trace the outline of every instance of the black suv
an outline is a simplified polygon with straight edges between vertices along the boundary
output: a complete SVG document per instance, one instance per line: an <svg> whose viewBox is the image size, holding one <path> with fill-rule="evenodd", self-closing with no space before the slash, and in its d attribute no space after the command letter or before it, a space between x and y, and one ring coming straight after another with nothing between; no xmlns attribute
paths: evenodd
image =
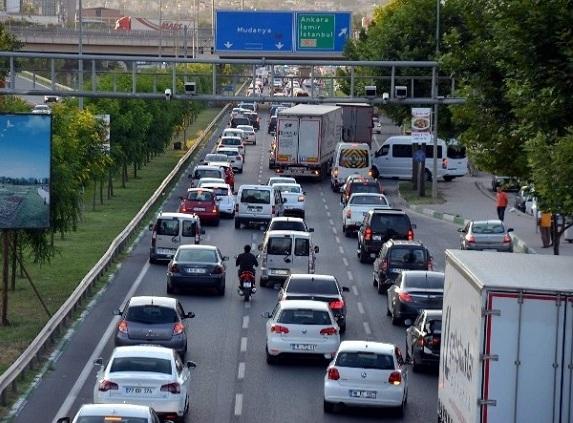
<svg viewBox="0 0 573 423"><path fill-rule="evenodd" d="M231 128L235 128L239 125L251 125L251 121L248 117L244 116L238 116L233 118L232 118L230 122L230 126Z"/></svg>
<svg viewBox="0 0 573 423"><path fill-rule="evenodd" d="M392 239L386 242L381 249L379 254L374 263L373 268L373 285L377 287L378 293L382 294L387 291L388 287L392 285L402 270L433 270L432 256L427 248L419 241L405 241Z"/></svg>
<svg viewBox="0 0 573 423"><path fill-rule="evenodd" d="M413 240L415 225L411 224L409 217L402 209L378 209L374 208L367 213L358 231L358 241L357 254L361 263L365 263L378 254L384 243L390 239L401 240Z"/></svg>

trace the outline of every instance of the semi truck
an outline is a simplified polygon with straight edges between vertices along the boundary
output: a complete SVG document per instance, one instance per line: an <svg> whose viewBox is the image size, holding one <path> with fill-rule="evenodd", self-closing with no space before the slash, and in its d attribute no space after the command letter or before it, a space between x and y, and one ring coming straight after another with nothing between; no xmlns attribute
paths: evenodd
<svg viewBox="0 0 573 423"><path fill-rule="evenodd" d="M438 421L444 423L564 423L573 421L573 260L567 257L530 254L507 254L492 252L446 250L445 278L438 391Z"/></svg>
<svg viewBox="0 0 573 423"><path fill-rule="evenodd" d="M279 111L277 124L276 147L276 156L275 167L278 172L286 175L312 177L320 180L327 176L332 162L336 144L341 141L342 125L342 108L334 105L312 105L300 104L293 107Z"/></svg>
<svg viewBox="0 0 573 423"><path fill-rule="evenodd" d="M342 137L344 142L361 143L366 143L370 146L372 141L373 125L374 107L366 103L337 103L343 110L343 124Z"/></svg>

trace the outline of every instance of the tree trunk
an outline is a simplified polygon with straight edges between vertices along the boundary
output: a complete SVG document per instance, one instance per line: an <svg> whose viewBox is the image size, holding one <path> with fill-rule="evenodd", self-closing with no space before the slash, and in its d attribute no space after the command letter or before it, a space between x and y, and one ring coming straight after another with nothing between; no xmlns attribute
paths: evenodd
<svg viewBox="0 0 573 423"><path fill-rule="evenodd" d="M125 161L124 161L121 168L122 182L122 188L126 188L126 173L125 171L126 165Z"/></svg>
<svg viewBox="0 0 573 423"><path fill-rule="evenodd" d="M99 193L100 201L100 205L103 205L104 203L104 194L103 196L104 189L104 185L105 181L103 176L101 176L100 179L100 188Z"/></svg>
<svg viewBox="0 0 573 423"><path fill-rule="evenodd" d="M9 274L9 233L5 229L2 233L3 237L3 261L2 284L2 308L0 320L0 326L8 326L9 323L7 318L8 300Z"/></svg>
<svg viewBox="0 0 573 423"><path fill-rule="evenodd" d="M93 183L94 181L92 200L92 210L95 211L96 209L97 190L97 180L94 176Z"/></svg>
<svg viewBox="0 0 573 423"><path fill-rule="evenodd" d="M108 175L108 179L107 196L108 200L112 198L113 196L113 172L111 168L110 167Z"/></svg>
<svg viewBox="0 0 573 423"><path fill-rule="evenodd" d="M555 218L553 219L552 220L551 231L551 235L554 255L559 255L560 253L560 244L561 236L564 232L564 229L559 230L557 223Z"/></svg>
<svg viewBox="0 0 573 423"><path fill-rule="evenodd" d="M13 235L13 241L12 246L13 244L12 253L12 262L11 283L11 287L10 287L12 291L15 291L16 281L17 259L18 251L17 247L18 243L18 232L14 230Z"/></svg>
<svg viewBox="0 0 573 423"><path fill-rule="evenodd" d="M134 161L133 164L133 178L136 179L137 177L137 172L138 168L137 161Z"/></svg>

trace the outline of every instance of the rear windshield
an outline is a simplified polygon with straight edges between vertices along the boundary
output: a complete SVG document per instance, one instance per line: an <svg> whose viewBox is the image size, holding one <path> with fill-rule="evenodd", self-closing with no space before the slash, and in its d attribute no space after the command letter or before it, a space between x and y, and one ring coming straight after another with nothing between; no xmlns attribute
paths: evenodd
<svg viewBox="0 0 573 423"><path fill-rule="evenodd" d="M268 230L286 230L301 231L305 232L306 230L304 223L301 222L275 221Z"/></svg>
<svg viewBox="0 0 573 423"><path fill-rule="evenodd" d="M241 202L251 203L258 204L270 204L270 190L250 189L244 189L241 194Z"/></svg>
<svg viewBox="0 0 573 423"><path fill-rule="evenodd" d="M394 234L402 235L406 234L410 228L410 223L408 218L404 215L382 214L373 214L371 221L371 227L373 232L377 232L388 233L391 237L393 233Z"/></svg>
<svg viewBox="0 0 573 423"><path fill-rule="evenodd" d="M218 162L222 161L225 162L229 159L227 159L227 155L223 153L219 153L215 154L207 154L205 157L205 161L210 162Z"/></svg>
<svg viewBox="0 0 573 423"><path fill-rule="evenodd" d="M211 187L208 189L210 189L214 192L215 196L227 196L228 194L228 188L224 187L220 187L214 188L216 187Z"/></svg>
<svg viewBox="0 0 573 423"><path fill-rule="evenodd" d="M221 142L224 145L229 145L240 146L241 144L241 139L239 138L223 138Z"/></svg>
<svg viewBox="0 0 573 423"><path fill-rule="evenodd" d="M244 103L242 104L240 104L239 107L243 109L247 109L252 111L256 111L255 110L254 104Z"/></svg>
<svg viewBox="0 0 573 423"><path fill-rule="evenodd" d="M502 224L496 223L475 223L472 227L472 232L475 234L500 234L504 233L504 228Z"/></svg>
<svg viewBox="0 0 573 423"><path fill-rule="evenodd" d="M339 291L336 284L335 280L320 280L300 279L296 278L290 280L287 288L287 293L296 293L309 294L313 293L318 294L335 295L339 295Z"/></svg>
<svg viewBox="0 0 573 423"><path fill-rule="evenodd" d="M310 243L308 239L304 238L296 238L295 241L295 250L294 252L295 256L308 256L310 251Z"/></svg>
<svg viewBox="0 0 573 423"><path fill-rule="evenodd" d="M359 205L376 205L387 206L388 202L384 196L380 195L381 196L353 196L350 201L350 204Z"/></svg>
<svg viewBox="0 0 573 423"><path fill-rule="evenodd" d="M179 321L175 309L154 305L145 305L141 306L133 306L128 308L125 318L127 321L145 324L175 323Z"/></svg>
<svg viewBox="0 0 573 423"><path fill-rule="evenodd" d="M240 125L248 125L250 124L250 120L248 118L244 117L241 118L237 117L232 119L232 121L235 126Z"/></svg>
<svg viewBox="0 0 573 423"><path fill-rule="evenodd" d="M462 159L466 158L466 149L464 146L456 145L451 145L447 147L447 157L453 159Z"/></svg>
<svg viewBox="0 0 573 423"><path fill-rule="evenodd" d="M187 193L187 200L194 201L199 201L212 202L213 200L213 193L209 191L191 191Z"/></svg>
<svg viewBox="0 0 573 423"><path fill-rule="evenodd" d="M221 178L221 171L214 169L200 169L196 170L194 175L194 179L198 179L210 177L211 178Z"/></svg>
<svg viewBox="0 0 573 423"><path fill-rule="evenodd" d="M342 367L359 368L386 370L393 370L395 369L393 357L387 354L381 354L366 352L342 352L338 354L335 365Z"/></svg>
<svg viewBox="0 0 573 423"><path fill-rule="evenodd" d="M215 251L210 249L186 249L178 251L178 252L175 258L176 261L185 262L190 262L213 263L217 263L217 255Z"/></svg>
<svg viewBox="0 0 573 423"><path fill-rule="evenodd" d="M411 274L406 277L404 284L406 288L434 289L443 289L444 285L444 276L429 275L431 276L421 275L412 276Z"/></svg>
<svg viewBox="0 0 573 423"><path fill-rule="evenodd" d="M332 324L329 314L325 311L301 309L292 310L283 310L278 319L278 323L304 325L321 325L323 326Z"/></svg>
<svg viewBox="0 0 573 423"><path fill-rule="evenodd" d="M198 234L197 233L197 222L193 220L183 220L182 225L182 236L185 237L193 237Z"/></svg>
<svg viewBox="0 0 573 423"><path fill-rule="evenodd" d="M390 261L394 264L422 265L426 264L426 259L425 250L421 248L411 249L413 248L409 248L393 247L390 252Z"/></svg>
<svg viewBox="0 0 573 423"><path fill-rule="evenodd" d="M113 418L111 418L104 416L83 416L78 418L77 423L112 423L110 422L117 423L147 423L149 422L148 418L142 417L124 417L118 416L114 413Z"/></svg>
<svg viewBox="0 0 573 423"><path fill-rule="evenodd" d="M347 148L340 151L339 161L338 165L345 168L360 169L369 167L368 166L369 151L364 149L356 148Z"/></svg>
<svg viewBox="0 0 573 423"><path fill-rule="evenodd" d="M110 372L150 372L168 374L172 374L171 361L167 359L148 357L116 357L113 361L111 367Z"/></svg>
<svg viewBox="0 0 573 423"><path fill-rule="evenodd" d="M373 182L369 183L365 183L361 182L359 183L352 183L351 188L351 192L354 193L378 193L380 192L380 188L378 184L378 183Z"/></svg>
<svg viewBox="0 0 573 423"><path fill-rule="evenodd" d="M285 185L273 184L273 187L278 190L282 192L299 193L303 192L302 191L300 186L291 186Z"/></svg>
<svg viewBox="0 0 573 423"><path fill-rule="evenodd" d="M426 322L426 328L429 332L434 333L441 333L442 325L442 321L440 320L431 320Z"/></svg>
<svg viewBox="0 0 573 423"><path fill-rule="evenodd" d="M290 255L292 248L292 237L271 237L268 242L267 249L267 253L273 255Z"/></svg>
<svg viewBox="0 0 573 423"><path fill-rule="evenodd" d="M227 157L231 157L238 156L240 153L238 151L234 151L230 150L231 151L221 151L220 154L225 155Z"/></svg>
<svg viewBox="0 0 573 423"><path fill-rule="evenodd" d="M158 219L156 227L157 235L177 236L179 232L179 223L178 219Z"/></svg>

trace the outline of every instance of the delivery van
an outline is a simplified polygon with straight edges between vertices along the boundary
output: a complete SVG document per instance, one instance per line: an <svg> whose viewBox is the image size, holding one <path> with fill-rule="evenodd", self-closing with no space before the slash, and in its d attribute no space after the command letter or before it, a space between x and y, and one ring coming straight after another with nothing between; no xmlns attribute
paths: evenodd
<svg viewBox="0 0 573 423"><path fill-rule="evenodd" d="M371 175L371 162L370 147L365 143L338 143L336 147L334 158L331 170L331 187L334 192L338 192L348 176L354 174L366 177Z"/></svg>
<svg viewBox="0 0 573 423"><path fill-rule="evenodd" d="M149 228L152 232L152 240L149 259L149 263L155 263L162 260L167 261L171 260L180 245L199 244L201 239L201 234L206 233L201 229L200 218L195 214L189 214L169 212L165 212L158 215L154 224L150 224Z"/></svg>

